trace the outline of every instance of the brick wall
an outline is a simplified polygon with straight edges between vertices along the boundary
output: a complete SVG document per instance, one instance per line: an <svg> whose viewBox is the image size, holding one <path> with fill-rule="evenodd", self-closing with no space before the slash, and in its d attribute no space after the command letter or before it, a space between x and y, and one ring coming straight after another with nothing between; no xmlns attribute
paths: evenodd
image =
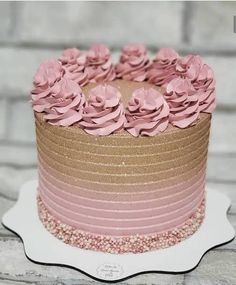
<svg viewBox="0 0 236 285"><path fill-rule="evenodd" d="M90 44L98 41L108 44L114 53L127 42L144 42L154 53L159 47L170 46L175 48L182 54L193 52L200 53L216 72L217 82L217 95L218 107L214 116L210 152L208 179L213 184L217 181L221 183L227 178L228 185L236 182L232 169L236 167L236 133L235 129L236 117L235 71L236 67L236 36L233 32L233 15L236 15L236 3L232 2L116 2L0 2L0 151L0 192L9 197L15 197L18 185L22 182L36 175L36 158L34 128L31 108L28 100L32 77L39 63L44 59L58 56L63 48L75 46L82 48L88 48Z"/></svg>

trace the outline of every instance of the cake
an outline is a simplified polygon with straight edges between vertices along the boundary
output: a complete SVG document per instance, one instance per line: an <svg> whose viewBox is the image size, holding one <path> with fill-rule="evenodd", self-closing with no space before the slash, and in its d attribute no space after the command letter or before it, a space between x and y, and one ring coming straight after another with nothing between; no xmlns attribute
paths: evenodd
<svg viewBox="0 0 236 285"><path fill-rule="evenodd" d="M205 206L205 178L211 115L215 107L215 81L212 69L197 55L189 55L182 57L171 48L163 48L158 51L154 58L150 59L146 47L142 44L129 44L122 49L118 63L112 63L110 50L104 45L96 44L87 51L81 51L76 48L66 49L59 58L47 60L40 65L34 77L31 101L35 116L38 159L38 192L37 201L39 217L46 229L57 238L70 245L85 249L117 254L128 253L138 253L170 247L193 235L199 228L204 220Z"/></svg>

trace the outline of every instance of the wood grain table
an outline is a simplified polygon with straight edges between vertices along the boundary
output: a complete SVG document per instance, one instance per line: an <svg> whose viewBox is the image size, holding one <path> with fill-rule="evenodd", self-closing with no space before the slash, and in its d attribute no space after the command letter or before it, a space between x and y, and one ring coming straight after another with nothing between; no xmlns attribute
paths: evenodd
<svg viewBox="0 0 236 285"><path fill-rule="evenodd" d="M15 235L0 225L0 284L56 284L60 285L65 284L71 285L80 284L102 284L90 278L76 270L64 267L40 265L32 262L25 257L23 246L21 240ZM236 117L235 113L225 111L221 111L214 114L209 152L207 180L208 187L221 191L228 195L232 201L232 206L228 213L229 219L236 229ZM178 285L176 284L207 285L225 284L232 285L236 284L236 241L235 240L223 246L210 250L202 259L198 267L192 271L184 274L162 274L156 273L140 275L119 283L130 285L158 284L162 285L167 284ZM20 184L29 179L36 177L36 166L32 166L32 169L28 169L27 175L21 175L25 171L20 166L14 167L7 163L1 168L0 181L0 216L12 206L16 201Z"/></svg>

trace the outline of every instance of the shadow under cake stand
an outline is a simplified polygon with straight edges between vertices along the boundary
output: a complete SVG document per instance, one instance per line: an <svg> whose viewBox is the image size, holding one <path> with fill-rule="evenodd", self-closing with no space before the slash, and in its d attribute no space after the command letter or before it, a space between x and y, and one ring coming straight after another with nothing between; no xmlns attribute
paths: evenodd
<svg viewBox="0 0 236 285"><path fill-rule="evenodd" d="M36 197L38 181L34 180L26 183L21 187L18 201L3 217L2 222L4 226L18 234L21 238L24 244L26 256L33 261L46 264L61 265L69 266L79 270L93 278L104 281L119 281L138 274L148 272L170 272L179 273L191 270L198 265L203 255L210 249L218 245L228 242L234 238L235 234L234 229L227 219L227 211L230 206L230 201L228 197L218 191L206 189L206 211L205 218L200 228L195 234L183 241L169 248L137 254L112 254L82 249L68 245L59 240L47 231L42 224L38 217Z"/></svg>

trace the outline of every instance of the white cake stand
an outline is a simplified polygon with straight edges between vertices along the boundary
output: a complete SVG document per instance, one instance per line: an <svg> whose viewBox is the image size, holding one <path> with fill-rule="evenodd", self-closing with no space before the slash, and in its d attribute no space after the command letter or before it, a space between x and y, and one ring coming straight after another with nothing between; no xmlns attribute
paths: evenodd
<svg viewBox="0 0 236 285"><path fill-rule="evenodd" d="M18 201L3 217L2 222L6 227L19 235L23 241L26 255L33 261L48 264L57 264L69 266L78 269L93 278L105 281L120 281L128 277L141 273L153 271L172 272L176 273L191 270L198 264L204 254L211 248L229 241L233 239L235 235L235 231L227 219L227 211L230 206L230 199L223 194L216 191L207 190L206 201L206 216L203 223L200 228L193 236L174 246L165 249L138 254L113 254L98 252L76 248L65 244L56 238L46 230L38 218L36 200L36 191L38 182L35 180L28 182L21 187Z"/></svg>

